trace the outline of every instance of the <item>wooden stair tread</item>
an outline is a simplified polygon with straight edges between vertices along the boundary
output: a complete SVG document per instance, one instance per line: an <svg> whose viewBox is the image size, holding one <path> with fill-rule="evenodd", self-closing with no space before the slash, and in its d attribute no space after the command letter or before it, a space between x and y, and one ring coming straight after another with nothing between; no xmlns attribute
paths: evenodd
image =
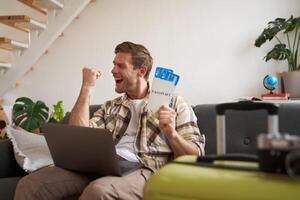
<svg viewBox="0 0 300 200"><path fill-rule="evenodd" d="M52 9L62 9L64 7L63 3L58 0L33 0L33 4L47 9L47 8Z"/></svg>
<svg viewBox="0 0 300 200"><path fill-rule="evenodd" d="M0 37L0 47L8 50L19 49L26 49L30 46L26 43L21 42L5 37Z"/></svg>
<svg viewBox="0 0 300 200"><path fill-rule="evenodd" d="M63 3L62 3L58 0L17 0L20 2L32 8L45 15L47 15L47 9L62 9L64 7Z"/></svg>
<svg viewBox="0 0 300 200"><path fill-rule="evenodd" d="M24 15L12 15L8 16L0 16L0 23L7 24L5 25L11 26L18 29L22 29L23 30L24 28L29 29L46 29L46 25L45 24L41 22L31 18L31 17Z"/></svg>
<svg viewBox="0 0 300 200"><path fill-rule="evenodd" d="M41 13L45 15L47 15L47 10L38 6L37 6L33 4L33 0L17 0L20 2L28 6Z"/></svg>

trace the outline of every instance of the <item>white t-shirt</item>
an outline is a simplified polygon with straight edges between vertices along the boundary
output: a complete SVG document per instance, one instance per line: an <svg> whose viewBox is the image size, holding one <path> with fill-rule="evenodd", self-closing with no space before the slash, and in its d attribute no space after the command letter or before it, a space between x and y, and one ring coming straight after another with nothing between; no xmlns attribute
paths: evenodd
<svg viewBox="0 0 300 200"><path fill-rule="evenodd" d="M118 155L127 160L133 162L139 162L134 149L134 144L136 136L137 135L139 126L141 113L142 99L138 99L134 100L130 100L131 104L130 110L131 112L131 118L128 126L127 129L117 145L116 146L116 151Z"/></svg>

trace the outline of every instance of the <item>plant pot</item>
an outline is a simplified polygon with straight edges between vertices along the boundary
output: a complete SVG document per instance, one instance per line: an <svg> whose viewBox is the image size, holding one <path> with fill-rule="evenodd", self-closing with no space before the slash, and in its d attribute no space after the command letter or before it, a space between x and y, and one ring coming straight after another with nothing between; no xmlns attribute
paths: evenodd
<svg viewBox="0 0 300 200"><path fill-rule="evenodd" d="M41 133L40 128L37 128L30 131L31 132L36 134L40 134Z"/></svg>
<svg viewBox="0 0 300 200"><path fill-rule="evenodd" d="M279 76L282 77L281 82L281 92L285 92L290 93L290 97L293 98L300 98L300 71L293 71L291 72L285 72L279 73Z"/></svg>

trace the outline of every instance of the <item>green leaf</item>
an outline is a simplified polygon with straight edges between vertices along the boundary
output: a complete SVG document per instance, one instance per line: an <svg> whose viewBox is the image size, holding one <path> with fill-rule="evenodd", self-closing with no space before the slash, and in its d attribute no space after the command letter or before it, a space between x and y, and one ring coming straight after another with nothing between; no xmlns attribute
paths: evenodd
<svg viewBox="0 0 300 200"><path fill-rule="evenodd" d="M49 109L45 104L45 103L41 101L33 102L30 98L26 97L22 97L17 99L13 107L13 122L18 126L20 126L25 129L25 130L30 131L36 128L39 128L40 124L47 121L49 114Z"/></svg>
<svg viewBox="0 0 300 200"><path fill-rule="evenodd" d="M30 98L26 97L21 97L17 99L16 102L17 103L22 104L23 102L23 105L32 105L34 103Z"/></svg>
<svg viewBox="0 0 300 200"><path fill-rule="evenodd" d="M288 49L287 49L285 44L278 44L276 45L275 45L273 49L269 52L268 53L265 57L265 60L266 62L270 60L271 59L277 60L281 60L290 59L291 55L292 57L292 52Z"/></svg>
<svg viewBox="0 0 300 200"><path fill-rule="evenodd" d="M260 35L255 41L255 45L256 47L260 47L263 44L268 40L270 41L274 38L277 33L283 30L284 30L285 26L285 19L283 18L276 18L275 21L272 21L268 22L268 27L264 29L262 33Z"/></svg>
<svg viewBox="0 0 300 200"><path fill-rule="evenodd" d="M292 31L298 26L300 26L300 17L296 18L295 19L292 15L284 24L284 29L285 29L284 33L287 33Z"/></svg>
<svg viewBox="0 0 300 200"><path fill-rule="evenodd" d="M294 71L299 69L299 67L297 68L298 54L298 48L295 52L295 56L294 61L295 62L294 66L295 67L291 70ZM300 66L300 65L299 64L299 66Z"/></svg>
<svg viewBox="0 0 300 200"><path fill-rule="evenodd" d="M53 111L50 118L51 120L51 121L55 122L55 121L57 122L62 120L65 114L64 112L63 103L62 101L58 101L57 104L53 105Z"/></svg>

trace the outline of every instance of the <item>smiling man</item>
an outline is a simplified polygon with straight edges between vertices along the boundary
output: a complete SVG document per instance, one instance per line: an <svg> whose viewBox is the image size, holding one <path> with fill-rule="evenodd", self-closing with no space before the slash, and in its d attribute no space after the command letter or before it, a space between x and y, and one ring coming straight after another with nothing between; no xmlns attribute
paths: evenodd
<svg viewBox="0 0 300 200"><path fill-rule="evenodd" d="M115 57L113 61L113 67L111 71L115 81L115 92L124 94L116 99L105 102L100 109L95 112L93 117L89 120L89 113L90 91L95 85L97 80L102 76L99 70L91 68L83 68L83 80L80 94L72 111L70 118L69 124L97 128L105 128L110 130L113 136L119 158L133 162L140 163L142 167L125 176L119 177L102 177L91 181L86 176L72 172L56 167L49 167L38 171L25 177L19 182L15 198L18 199L24 199L23 193L27 194L28 199L58 199L71 195L81 194L80 199L142 199L142 195L144 184L153 173L162 166L175 157L182 155L204 155L204 148L205 140L204 135L201 135L197 126L197 119L192 109L181 97L177 96L173 97L170 105L163 105L156 114L147 108L148 101L149 87L148 77L151 71L153 61L149 51L142 45L129 42L123 42L115 48Z"/></svg>

